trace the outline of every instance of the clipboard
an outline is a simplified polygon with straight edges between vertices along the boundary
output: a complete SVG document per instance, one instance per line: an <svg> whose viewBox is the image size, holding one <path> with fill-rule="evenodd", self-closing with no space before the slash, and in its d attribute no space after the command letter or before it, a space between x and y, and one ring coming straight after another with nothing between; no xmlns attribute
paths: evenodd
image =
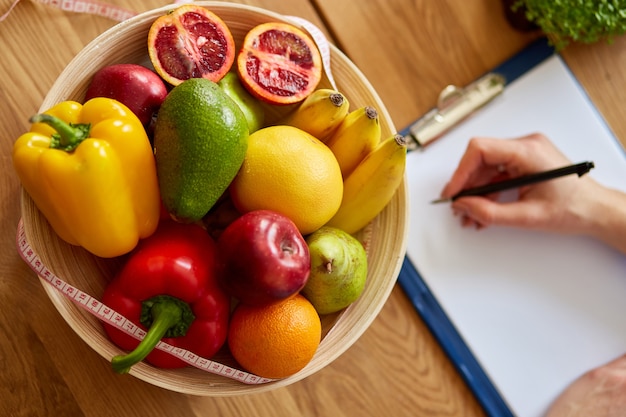
<svg viewBox="0 0 626 417"><path fill-rule="evenodd" d="M541 38L527 46L524 50L465 87L450 85L446 86L439 95L437 106L399 133L406 137L409 141L409 150L423 150L454 127L489 103L504 91L505 87L512 83L525 73L549 57L555 54L555 50L551 47L546 38Z"/></svg>
<svg viewBox="0 0 626 417"><path fill-rule="evenodd" d="M545 301L550 311L553 300L558 300L561 282L558 278L550 281L555 294L532 293L535 282L520 285L492 275L506 275L506 269L485 268L493 281L484 283L487 292L493 287L494 299L485 304L498 306L482 314L466 314L476 316L474 322L464 316L469 302L463 300L463 290L471 294L471 278L463 269L473 265L471 260L455 270L442 264L454 261L454 254L440 255L447 247L442 243L430 249L427 242L421 246L409 243L407 253L398 280L410 301L481 405L488 416L540 417L557 394L584 371L600 365L626 351L626 336L610 340L610 348L602 350L590 345L591 358L585 363L573 363L570 370L565 363L553 373L544 375L549 381L544 383L529 375L519 375L519 380L528 377L528 381L510 383L517 375L507 375L507 364L526 360L523 339L511 348L510 357L499 351L493 356L486 345L499 342L498 336L490 333L491 328L503 333L502 337L516 338L516 322L506 323L506 315L501 312L523 315L527 311L508 309L507 290L513 288L527 298ZM580 138L568 142L558 136L560 120L555 121L555 130L547 134L572 159L595 152L598 156L599 171L595 177L602 183L626 191L626 154L580 86L546 39L540 39L465 89L457 89L456 96L477 95L477 83L486 78L501 77L502 86L489 89L481 100L473 99L474 107L455 101L458 106L466 106L463 112L457 112L455 124L440 123L450 109L440 105L400 132L415 142L407 164L409 184L411 219L411 234L421 233L422 218L434 214L430 224L442 220L441 234L460 234L460 227L446 207L441 208L449 218L450 222L431 207L419 206L437 197L465 149L462 137L475 136L513 137L538 130L533 125L538 119L526 121L525 131L516 130L505 122L498 128L480 129L493 124L489 117L498 118L498 107L514 106L518 118L525 118L524 108L534 106L534 100L575 97L564 105L585 116L574 119L570 123L585 123L583 132L596 131L602 146L591 146ZM523 242L536 242L538 247L546 240L565 250L582 251L594 257L594 262L607 264L607 292L616 292L626 298L626 257L598 243L584 239L551 236L529 231L491 228L480 232L465 230L464 243L474 242L468 233L481 233L476 245L492 242L521 242L515 249L524 250ZM433 157L442 160L430 166L448 165L449 173L433 173L434 169L413 167L430 156L432 146ZM527 84L541 91L529 99L505 97L508 92L523 96ZM563 306L565 313L554 307L550 313L564 315L563 322L567 323L567 314L580 314L576 306ZM438 231L429 230L434 226L428 225L421 240L437 240ZM606 334L599 332L589 337L598 337L598 344L612 331L607 324ZM428 135L420 137L419 128L429 124L438 126L424 130ZM626 323L610 323L620 331L626 329ZM544 77L556 77L564 82L552 83ZM417 182L431 182L435 184L424 187L416 186ZM506 248L491 247L507 257ZM440 266L428 258L441 257ZM448 270L453 270L444 280L439 278ZM619 299L606 300L609 305L617 304ZM592 314L603 317L604 312L593 310ZM519 327L533 337L532 324L529 330ZM573 355L564 354L564 360L577 358ZM596 317L586 318L583 313L580 319L592 321ZM535 256L541 260L542 253L537 249ZM576 284L587 285L581 277ZM456 149L448 141L458 141ZM527 349L538 351L538 344ZM492 326L488 320L501 321ZM584 269L584 255L579 261ZM550 350L549 340L543 347ZM522 366L533 367L532 361ZM427 188L430 195L421 195ZM545 354L558 355L555 350ZM622 282L614 277L621 274ZM422 257L420 251L428 252ZM549 274L557 275L554 269Z"/></svg>

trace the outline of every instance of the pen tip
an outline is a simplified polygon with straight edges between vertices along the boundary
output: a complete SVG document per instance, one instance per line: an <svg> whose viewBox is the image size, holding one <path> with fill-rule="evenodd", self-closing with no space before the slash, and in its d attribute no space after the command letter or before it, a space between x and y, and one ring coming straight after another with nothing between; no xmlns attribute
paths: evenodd
<svg viewBox="0 0 626 417"><path fill-rule="evenodd" d="M449 198L440 198L431 201L431 204L436 204L449 202L452 200Z"/></svg>

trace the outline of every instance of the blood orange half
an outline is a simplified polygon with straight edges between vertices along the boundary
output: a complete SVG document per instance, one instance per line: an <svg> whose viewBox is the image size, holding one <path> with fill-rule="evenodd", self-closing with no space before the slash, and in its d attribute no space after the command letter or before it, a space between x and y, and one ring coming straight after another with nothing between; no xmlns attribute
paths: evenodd
<svg viewBox="0 0 626 417"><path fill-rule="evenodd" d="M255 96L261 100L274 104L290 104L298 102L307 97L318 85L322 76L322 61L319 50L311 38L301 30L290 24L275 22L260 24L247 33L237 59L237 69L243 85Z"/></svg>
<svg viewBox="0 0 626 417"><path fill-rule="evenodd" d="M148 35L148 49L150 59L157 73L167 82L175 86L190 78L205 78L215 82L219 81L232 67L235 56L235 44L231 33L226 24L217 15L202 7L190 4L178 7L173 11L156 19L151 26Z"/></svg>

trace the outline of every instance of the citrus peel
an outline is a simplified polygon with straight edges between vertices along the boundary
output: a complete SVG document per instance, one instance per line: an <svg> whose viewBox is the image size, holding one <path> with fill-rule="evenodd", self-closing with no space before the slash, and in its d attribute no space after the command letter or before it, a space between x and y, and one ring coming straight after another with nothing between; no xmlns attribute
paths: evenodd
<svg viewBox="0 0 626 417"><path fill-rule="evenodd" d="M189 4L177 7L171 12L156 19L150 27L148 35L148 51L150 60L158 74L168 83L175 86L190 78L205 78L218 83L231 68L235 58L235 45L233 37L225 22L211 11L199 6Z"/></svg>

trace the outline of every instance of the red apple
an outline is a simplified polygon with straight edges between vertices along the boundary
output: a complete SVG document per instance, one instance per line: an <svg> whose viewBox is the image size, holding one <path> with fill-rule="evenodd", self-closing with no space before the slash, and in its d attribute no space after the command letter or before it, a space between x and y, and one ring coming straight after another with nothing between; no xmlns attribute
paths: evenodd
<svg viewBox="0 0 626 417"><path fill-rule="evenodd" d="M310 271L310 254L306 243L295 224L287 216L268 210L256 210L244 214L236 219L223 231L218 240L218 245L221 265L220 280L226 292L245 304L259 306L265 305L285 299L300 291L306 284Z"/></svg>
<svg viewBox="0 0 626 417"><path fill-rule="evenodd" d="M135 64L114 64L102 68L94 74L85 96L85 101L95 97L105 97L117 100L126 105L139 119L144 126L148 126L153 116L159 109L168 92L165 83L155 72L141 65Z"/></svg>

